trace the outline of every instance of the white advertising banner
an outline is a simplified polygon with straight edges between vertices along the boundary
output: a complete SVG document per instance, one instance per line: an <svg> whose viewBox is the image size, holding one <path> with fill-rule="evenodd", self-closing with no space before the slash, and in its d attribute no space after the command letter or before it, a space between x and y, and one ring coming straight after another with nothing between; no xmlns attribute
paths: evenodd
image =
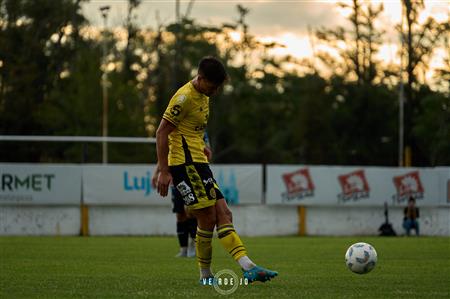
<svg viewBox="0 0 450 299"><path fill-rule="evenodd" d="M258 204L262 203L262 198L263 180L262 176L263 170L262 165L247 165L238 164L234 165L210 165L211 169L220 189L229 205L244 204Z"/></svg>
<svg viewBox="0 0 450 299"><path fill-rule="evenodd" d="M81 200L81 167L74 165L31 164L0 164L0 205L79 205Z"/></svg>
<svg viewBox="0 0 450 299"><path fill-rule="evenodd" d="M154 165L139 166L133 165L91 165L87 166L83 166L83 196L85 204L106 205L171 205L171 199L170 194L165 198L161 197L151 185L151 179L156 166Z"/></svg>
<svg viewBox="0 0 450 299"><path fill-rule="evenodd" d="M141 166L143 165L115 165L114 166L93 165L83 167L83 193L85 204L114 205L172 205L170 192L167 198L162 198L151 185L151 179L156 165ZM211 169L218 184L223 194L231 205L245 203L261 203L262 197L262 165L211 165Z"/></svg>
<svg viewBox="0 0 450 299"><path fill-rule="evenodd" d="M433 168L391 168L369 167L308 166L298 165L268 165L267 170L267 196L266 200L267 204L321 205L354 205L375 206L382 205L386 202L391 205L405 205L409 197L413 196L419 205L432 205L445 204L445 198L441 196L439 171Z"/></svg>

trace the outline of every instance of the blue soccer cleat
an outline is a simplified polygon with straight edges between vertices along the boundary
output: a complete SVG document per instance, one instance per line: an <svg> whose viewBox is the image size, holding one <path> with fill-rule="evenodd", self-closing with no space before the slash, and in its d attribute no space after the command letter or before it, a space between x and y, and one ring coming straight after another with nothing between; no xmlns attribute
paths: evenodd
<svg viewBox="0 0 450 299"><path fill-rule="evenodd" d="M264 282L270 280L278 275L278 272L269 270L261 267L260 266L256 266L251 269L247 271L243 270L243 277L247 279L249 283L251 283L255 281L259 281Z"/></svg>

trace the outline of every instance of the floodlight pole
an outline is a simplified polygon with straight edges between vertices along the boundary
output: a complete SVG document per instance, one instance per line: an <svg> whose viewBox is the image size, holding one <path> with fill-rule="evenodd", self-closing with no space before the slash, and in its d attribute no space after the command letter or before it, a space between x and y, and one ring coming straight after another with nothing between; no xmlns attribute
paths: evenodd
<svg viewBox="0 0 450 299"><path fill-rule="evenodd" d="M175 16L176 18L175 45L174 61L173 66L173 83L172 81L173 86L173 90L176 91L179 87L178 78L179 80L179 64L180 60L179 58L181 54L180 53L180 35L181 29L180 4L180 0L175 0Z"/></svg>
<svg viewBox="0 0 450 299"><path fill-rule="evenodd" d="M403 167L404 165L403 155L404 149L404 88L403 81L404 80L400 79L399 94L399 134L398 155L398 159L399 167Z"/></svg>
<svg viewBox="0 0 450 299"><path fill-rule="evenodd" d="M102 129L102 135L104 139L102 143L102 160L103 164L107 164L108 160L108 145L106 139L108 135L108 82L106 66L107 58L107 42L105 34L106 33L108 13L110 9L110 6L101 6L100 10L103 20L103 28L104 38L102 47L103 49L103 63L102 63L104 67L101 81L102 83L103 110Z"/></svg>
<svg viewBox="0 0 450 299"><path fill-rule="evenodd" d="M401 42L400 57L400 63L399 86L399 99L398 97L399 105L399 127L398 156L398 166L403 168L404 164L404 101L404 95L403 72L403 50L404 46L403 27L403 4L402 6L401 20L400 35Z"/></svg>

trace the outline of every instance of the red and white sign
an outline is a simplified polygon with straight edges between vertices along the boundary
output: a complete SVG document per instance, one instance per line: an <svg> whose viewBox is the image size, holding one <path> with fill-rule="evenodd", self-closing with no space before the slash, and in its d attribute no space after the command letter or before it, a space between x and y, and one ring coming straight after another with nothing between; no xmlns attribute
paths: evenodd
<svg viewBox="0 0 450 299"><path fill-rule="evenodd" d="M266 188L265 192L267 204L309 205L314 206L320 205L325 206L341 205L352 206L375 206L382 207L385 202L395 206L405 206L409 196L413 196L419 200L420 206L434 206L447 203L447 182L450 178L450 168L446 167L440 169L436 168L409 168L387 167L321 166L291 165L268 165L266 173Z"/></svg>
<svg viewBox="0 0 450 299"><path fill-rule="evenodd" d="M304 168L293 172L288 173L284 173L282 176L284 183L286 187L286 192L282 194L283 201L300 200L304 199L306 197L310 197L314 195L314 185L308 168Z"/></svg>
<svg viewBox="0 0 450 299"><path fill-rule="evenodd" d="M392 197L395 202L399 203L407 201L410 196L416 199L423 199L425 190L421 181L419 171L414 171L403 175L393 177L393 180L397 193Z"/></svg>
<svg viewBox="0 0 450 299"><path fill-rule="evenodd" d="M338 198L339 202L346 202L351 200L355 201L366 198L369 198L370 194L370 190L369 185L366 178L364 170L357 170L346 174L338 176L338 180L342 189L342 193L338 194Z"/></svg>

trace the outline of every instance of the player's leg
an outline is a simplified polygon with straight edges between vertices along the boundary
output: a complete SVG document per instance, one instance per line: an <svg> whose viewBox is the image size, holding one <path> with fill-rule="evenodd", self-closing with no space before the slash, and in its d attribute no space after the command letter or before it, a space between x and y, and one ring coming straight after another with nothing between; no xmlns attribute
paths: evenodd
<svg viewBox="0 0 450 299"><path fill-rule="evenodd" d="M216 222L216 212L214 206L209 206L209 207L193 210L192 211L197 220L198 224L196 236L196 254L198 263L200 270L200 278L210 278L214 276L211 270L212 248L212 244L213 232Z"/></svg>
<svg viewBox="0 0 450 299"><path fill-rule="evenodd" d="M186 227L188 234L190 237L188 243L188 249L187 253L188 257L195 257L196 255L196 244L195 242L197 230L197 221L194 215L191 213L186 209L185 211L187 219L186 221L187 225Z"/></svg>
<svg viewBox="0 0 450 299"><path fill-rule="evenodd" d="M195 239L197 227L198 225L197 220L194 215L195 214L191 213L187 208L185 211L188 223L189 223L188 228L188 232L191 238Z"/></svg>
<svg viewBox="0 0 450 299"><path fill-rule="evenodd" d="M407 237L408 236L410 235L411 225L411 221L410 219L406 219L404 223L404 227L406 232Z"/></svg>
<svg viewBox="0 0 450 299"><path fill-rule="evenodd" d="M272 271L258 266L248 257L246 249L238 234L236 232L232 223L232 214L224 198L218 199L215 206L217 222L217 231L220 242L227 251L243 269L244 275L250 282L257 281L266 281L278 275L277 271ZM220 191L217 192L221 194Z"/></svg>
<svg viewBox="0 0 450 299"><path fill-rule="evenodd" d="M214 204L216 200L207 192L202 174L205 165L191 164L187 164L180 167L173 168L174 172L179 174L174 182L180 192L189 211L194 215L197 220L198 224L196 235L196 253L198 264L200 268L200 272L201 278L209 278L213 276L211 271L212 243L213 232L216 222L216 216Z"/></svg>
<svg viewBox="0 0 450 299"><path fill-rule="evenodd" d="M255 266L256 266L247 256L246 248L240 238L236 232L232 223L232 214L227 205L225 200L223 198L216 201L216 205L217 229L218 237L222 245L226 250L240 265L244 270L249 270Z"/></svg>
<svg viewBox="0 0 450 299"><path fill-rule="evenodd" d="M177 219L176 225L177 235L180 248L179 252L175 257L188 257L188 247L189 229L189 225L187 217L184 206L184 203L180 194L176 188L172 188L172 197L173 207L172 211L176 214L176 221Z"/></svg>
<svg viewBox="0 0 450 299"><path fill-rule="evenodd" d="M419 222L416 220L414 220L414 224L416 235L419 236Z"/></svg>
<svg viewBox="0 0 450 299"><path fill-rule="evenodd" d="M256 280L265 281L276 276L277 272L268 270L257 266L251 261L247 255L246 249L238 235L234 229L232 222L232 214L225 201L224 197L219 188L208 165L197 165L196 169L201 176L201 180L203 184L200 189L206 193L207 199L206 204L208 204L212 201L214 201L215 216L217 219L217 230L220 241L222 245L242 267L244 272L244 276L251 282ZM197 216L197 219L200 224L200 220Z"/></svg>
<svg viewBox="0 0 450 299"><path fill-rule="evenodd" d="M177 220L177 235L179 243L180 249L179 253L175 256L178 257L187 257L188 249L188 240L189 236L188 229L187 217L186 217L185 213L178 213L176 214Z"/></svg>
<svg viewBox="0 0 450 299"><path fill-rule="evenodd" d="M407 219L405 218L403 221L402 226L405 231L406 234L407 231L407 222L406 224Z"/></svg>

